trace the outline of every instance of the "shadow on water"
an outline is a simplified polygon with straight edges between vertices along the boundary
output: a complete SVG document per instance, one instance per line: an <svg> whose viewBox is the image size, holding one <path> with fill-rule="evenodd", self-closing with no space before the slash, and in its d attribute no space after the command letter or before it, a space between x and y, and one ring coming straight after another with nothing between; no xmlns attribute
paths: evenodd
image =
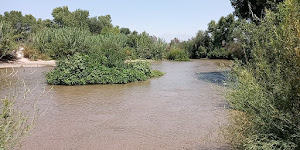
<svg viewBox="0 0 300 150"><path fill-rule="evenodd" d="M228 82L230 78L230 72L228 71L223 71L221 72L209 72L201 73L197 73L198 77L198 79L203 81L219 85L219 86L223 86L228 87Z"/></svg>

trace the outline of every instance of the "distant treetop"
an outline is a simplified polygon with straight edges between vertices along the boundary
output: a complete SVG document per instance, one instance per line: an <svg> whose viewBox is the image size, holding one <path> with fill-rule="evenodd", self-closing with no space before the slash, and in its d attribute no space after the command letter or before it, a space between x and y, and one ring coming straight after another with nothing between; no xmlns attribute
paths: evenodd
<svg viewBox="0 0 300 150"><path fill-rule="evenodd" d="M235 11L234 10L235 15L241 18L253 20L255 20L255 17L262 18L265 16L265 9L276 10L277 6L279 3L285 1L283 0L230 0L233 7L234 7Z"/></svg>

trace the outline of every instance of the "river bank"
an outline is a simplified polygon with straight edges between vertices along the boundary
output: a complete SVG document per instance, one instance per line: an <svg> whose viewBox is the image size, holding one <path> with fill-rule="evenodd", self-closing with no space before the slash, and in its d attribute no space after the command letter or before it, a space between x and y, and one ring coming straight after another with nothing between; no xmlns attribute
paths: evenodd
<svg viewBox="0 0 300 150"><path fill-rule="evenodd" d="M24 57L24 53L23 52L24 48L22 47L20 47L16 53L16 59L11 61L0 61L0 68L7 68L24 67L40 67L53 66L57 65L55 63L55 60L34 60L36 61L28 60L30 59Z"/></svg>
<svg viewBox="0 0 300 150"><path fill-rule="evenodd" d="M0 68L7 68L24 67L42 67L51 66L55 66L55 60L44 61L42 60L33 61L27 60L17 60L15 61L10 61L4 62L0 61Z"/></svg>

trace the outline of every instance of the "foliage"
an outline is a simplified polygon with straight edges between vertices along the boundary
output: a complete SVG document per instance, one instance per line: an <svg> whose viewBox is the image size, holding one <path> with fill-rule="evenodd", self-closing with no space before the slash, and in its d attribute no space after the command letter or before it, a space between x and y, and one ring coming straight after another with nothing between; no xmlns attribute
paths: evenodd
<svg viewBox="0 0 300 150"><path fill-rule="evenodd" d="M13 149L18 142L19 142L20 138L22 138L30 128L30 127L27 122L27 117L17 110L13 108L14 104L15 103L11 100L7 99L2 99L1 103L0 112L0 149Z"/></svg>
<svg viewBox="0 0 300 150"><path fill-rule="evenodd" d="M217 59L225 59L230 58L230 55L228 51L224 48L222 48L216 49L218 48L214 49L214 50L209 52L208 54L207 52L207 56L208 58ZM206 49L202 50L205 51L205 50Z"/></svg>
<svg viewBox="0 0 300 150"><path fill-rule="evenodd" d="M167 55L167 59L171 60L182 61L189 61L188 53L182 49L180 49L176 47L172 47L170 51L169 51Z"/></svg>
<svg viewBox="0 0 300 150"><path fill-rule="evenodd" d="M217 22L213 20L208 25L208 29L205 31L198 31L197 36L187 41L182 42L178 44L180 48L187 50L190 58L217 58L228 59L239 58L239 59L243 57L243 52L238 39L242 33L239 29L242 21L240 20L236 20L232 14L225 17L221 17L219 21Z"/></svg>
<svg viewBox="0 0 300 150"><path fill-rule="evenodd" d="M102 28L113 28L113 26L111 22L112 22L111 16L110 15L107 15L103 16L99 16L99 18L98 18L101 24Z"/></svg>
<svg viewBox="0 0 300 150"><path fill-rule="evenodd" d="M153 71L148 63L143 62L129 63L125 64L121 67L117 66L112 66L108 67L102 63L104 59L100 57L96 57L80 54L75 55L67 58L63 60L58 61L56 68L50 72L46 75L47 81L50 84L73 85L96 84L118 84L132 82L137 81L141 81L149 79L151 77L163 75L158 71Z"/></svg>
<svg viewBox="0 0 300 150"><path fill-rule="evenodd" d="M126 35L129 35L131 32L129 28L121 28L120 31L120 33L122 33Z"/></svg>
<svg viewBox="0 0 300 150"><path fill-rule="evenodd" d="M35 89L29 89L25 81L17 77L17 71L13 70L2 70L0 73L0 81L1 79L0 90L3 91L7 91L3 93L5 95L1 94L0 103L0 150L7 150L19 148L20 144L20 140L24 137L33 126L37 118L37 112L35 108L35 104L25 102L29 99L29 93ZM34 108L33 111L27 112L29 111L23 112L19 108L24 106L30 104L30 108ZM24 85L20 90L19 85ZM30 98L31 103L34 99ZM29 116L29 114L33 114Z"/></svg>
<svg viewBox="0 0 300 150"><path fill-rule="evenodd" d="M56 29L48 29L42 30L33 35L33 44L34 48L38 49L40 53L44 54L44 53L55 59L63 58L69 55L73 55L77 52L86 53L89 47L89 45L87 45L87 37L91 34L86 30L82 30L78 28L60 28Z"/></svg>
<svg viewBox="0 0 300 150"><path fill-rule="evenodd" d="M214 47L218 48L226 46L228 42L233 41L233 39L232 35L236 25L234 16L231 14L226 17L221 17L217 24L213 21L208 24L208 34L211 34L211 39L212 37Z"/></svg>
<svg viewBox="0 0 300 150"><path fill-rule="evenodd" d="M100 33L105 34L119 34L120 32L119 26L115 26L117 27L103 27L102 32Z"/></svg>
<svg viewBox="0 0 300 150"><path fill-rule="evenodd" d="M2 21L1 23L0 21L0 59L13 56L12 55L12 51L16 46L16 44L14 40L13 39L13 34L11 25L7 22Z"/></svg>
<svg viewBox="0 0 300 150"><path fill-rule="evenodd" d="M122 34L104 34L106 35L101 35L89 36L87 39L87 46L88 44L90 48L89 51L85 54L89 54L89 56L92 56L96 58L99 57L103 58L101 62L104 65L108 67L118 67L122 66L126 58L124 47L126 46L127 36L126 36Z"/></svg>
<svg viewBox="0 0 300 150"><path fill-rule="evenodd" d="M274 10L276 10L276 8L279 3L285 1L283 0L230 0L233 7L234 7L235 11L234 10L235 15L241 18L255 20L253 21L257 21L256 18L263 18L265 15L265 9Z"/></svg>
<svg viewBox="0 0 300 150"><path fill-rule="evenodd" d="M4 16L2 18L3 21L10 23L13 31L12 31L14 35L13 39L17 41L21 41L26 39L30 34L30 33L35 32L38 30L37 22L35 17L31 15L22 15L22 12L18 11L11 11L9 12L4 12Z"/></svg>
<svg viewBox="0 0 300 150"><path fill-rule="evenodd" d="M233 109L243 112L249 123L245 124L237 123L233 124L234 128L242 128L244 132L235 134L242 134L243 138L233 146L243 149L300 149L300 93L299 89L300 85L299 75L300 77L300 35L300 3L296 0L286 0L279 8L278 13L275 13L267 11L266 17L261 21L260 25L250 24L245 26L245 30L248 37L248 48L253 49L249 55L251 59L248 59L244 62L236 62L233 68L233 74L234 78L231 92L228 99Z"/></svg>
<svg viewBox="0 0 300 150"><path fill-rule="evenodd" d="M89 18L88 24L90 32L94 34L100 34L102 29L101 23L99 19L96 17L91 17L93 18Z"/></svg>
<svg viewBox="0 0 300 150"><path fill-rule="evenodd" d="M85 10L77 9L76 11L72 12L70 12L67 6L62 6L64 7L58 7L54 9L53 8L52 15L54 19L52 20L61 27L69 27L86 28L84 29L88 28L88 21L89 11Z"/></svg>
<svg viewBox="0 0 300 150"><path fill-rule="evenodd" d="M121 51L126 52L129 58L158 59L162 59L165 55L166 47L166 43L162 40L155 37L151 36L145 32L141 34L135 31L131 32L129 28L119 28L119 26L114 26L110 15L97 16L89 18L89 11L78 9L72 12L71 12L67 6L54 8L52 12L53 20L45 19L47 20L37 19L31 15L22 15L22 12L16 11L5 12L4 16L0 15L0 22L6 22L5 27L10 24L10 31L6 39L4 44L1 44L2 48L0 54L5 53L11 53L14 43L22 44L26 43L30 48L26 48L26 57L33 59L50 57L54 59L66 58L69 55L73 55L76 53L83 53L85 54L90 53L95 50L95 46L103 52L102 46L108 48L108 41L105 39L105 44L101 43L92 43L88 41L96 37L92 37L102 35L101 39L105 38L112 35L117 35L114 37L122 37L127 36L125 45L122 46ZM110 44L114 43L116 40L110 37L111 41ZM126 50L122 49L127 46ZM1 40L2 43L5 40Z"/></svg>
<svg viewBox="0 0 300 150"><path fill-rule="evenodd" d="M50 58L46 53L42 53L38 50L34 48L32 48L34 47L28 44L22 45L23 49L24 47L23 53L25 58L27 58L31 60L39 60L37 59L45 60L49 60Z"/></svg>
<svg viewBox="0 0 300 150"><path fill-rule="evenodd" d="M158 60L162 60L165 56L167 45L162 39L156 39L153 44L153 47L151 51L152 58L150 59Z"/></svg>
<svg viewBox="0 0 300 150"><path fill-rule="evenodd" d="M166 43L160 39L158 39L155 37L150 36L145 32L144 32L139 35L134 36L134 32L132 37L136 37L134 43L132 43L135 48L136 52L134 53L136 54L138 58L150 59L154 59L161 60L163 57L164 52L165 54L166 48Z"/></svg>

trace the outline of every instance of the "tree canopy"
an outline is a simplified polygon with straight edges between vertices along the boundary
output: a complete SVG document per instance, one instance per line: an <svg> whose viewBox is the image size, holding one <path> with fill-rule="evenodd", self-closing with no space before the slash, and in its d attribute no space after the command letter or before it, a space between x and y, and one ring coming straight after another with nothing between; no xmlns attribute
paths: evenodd
<svg viewBox="0 0 300 150"><path fill-rule="evenodd" d="M276 10L276 8L279 3L285 1L283 0L230 0L233 7L234 7L235 11L234 10L235 15L241 18L255 20L255 17L261 18L265 16L265 9ZM253 16L254 14L255 16Z"/></svg>

